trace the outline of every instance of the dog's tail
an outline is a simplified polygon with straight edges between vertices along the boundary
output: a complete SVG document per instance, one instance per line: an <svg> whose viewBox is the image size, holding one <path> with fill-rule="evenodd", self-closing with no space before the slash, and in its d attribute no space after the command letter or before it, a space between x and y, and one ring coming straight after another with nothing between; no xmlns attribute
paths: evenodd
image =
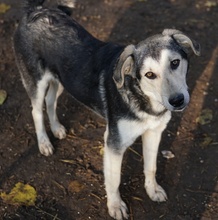
<svg viewBox="0 0 218 220"><path fill-rule="evenodd" d="M23 7L26 12L30 12L35 10L35 9L43 4L45 0L25 0L24 3Z"/></svg>

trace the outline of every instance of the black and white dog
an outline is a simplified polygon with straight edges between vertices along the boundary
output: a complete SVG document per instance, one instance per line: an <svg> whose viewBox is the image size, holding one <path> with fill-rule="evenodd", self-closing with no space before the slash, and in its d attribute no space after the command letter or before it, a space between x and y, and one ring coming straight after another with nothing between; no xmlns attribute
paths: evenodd
<svg viewBox="0 0 218 220"><path fill-rule="evenodd" d="M136 45L121 46L116 44L103 42L95 38L63 11L58 9L49 9L42 7L43 0L25 0L24 15L15 33L14 40L14 45L17 63L24 86L31 100L33 117L36 131L39 149L43 155L48 156L53 153L53 147L46 133L43 118L43 104L45 100L52 131L55 137L61 139L66 137L65 127L59 123L56 113L57 100L64 88L79 101L106 119L107 126L104 138L105 142L104 159L104 172L107 197L107 203L110 216L116 219L128 218L126 203L122 201L119 191L119 187L121 175L121 165L124 152L135 140L138 136L142 135L144 163L145 188L151 200L161 202L167 199L166 193L156 181L156 159L161 135L171 117L171 111L179 111L184 109L189 101L189 94L187 90L186 79L188 68L188 63L190 52L200 56L200 46L180 31L172 29L166 29L161 34L148 38Z"/></svg>

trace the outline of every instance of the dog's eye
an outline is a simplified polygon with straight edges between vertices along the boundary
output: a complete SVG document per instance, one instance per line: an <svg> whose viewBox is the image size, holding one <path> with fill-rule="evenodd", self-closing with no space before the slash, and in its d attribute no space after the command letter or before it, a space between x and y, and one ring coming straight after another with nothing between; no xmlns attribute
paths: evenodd
<svg viewBox="0 0 218 220"><path fill-rule="evenodd" d="M180 60L178 59L174 59L176 60L171 61L171 67L172 69L176 69L179 65L180 64Z"/></svg>
<svg viewBox="0 0 218 220"><path fill-rule="evenodd" d="M155 79L156 77L156 75L152 72L148 72L144 75L148 78L151 79Z"/></svg>

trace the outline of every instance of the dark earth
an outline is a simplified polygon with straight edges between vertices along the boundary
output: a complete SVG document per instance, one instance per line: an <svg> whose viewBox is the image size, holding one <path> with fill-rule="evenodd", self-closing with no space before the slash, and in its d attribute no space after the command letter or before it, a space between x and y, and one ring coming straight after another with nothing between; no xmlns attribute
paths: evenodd
<svg viewBox="0 0 218 220"><path fill-rule="evenodd" d="M121 190L122 195L129 208L130 220L178 220L218 220L218 73L218 1L194 0L100 0L79 0L72 16L96 37L102 40L117 42L123 44L136 43L151 35L159 33L165 28L177 28L200 43L202 48L202 55L191 59L188 81L191 97L191 102L183 113L174 113L172 119L163 135L158 156L158 166L157 179L166 191L168 195L168 201L163 203L156 203L151 201L146 194L144 188L143 164L140 138L126 153L123 164ZM6 203L0 198L0 219L57 220L100 220L111 219L107 212L103 173L102 169L103 135L105 128L105 122L93 113L75 101L66 92L59 98L58 112L60 120L66 127L68 131L67 139L61 141L54 138L50 132L47 117L46 122L48 133L55 148L54 156L46 157L40 154L38 150L31 112L30 102L22 85L13 54L12 40L14 31L21 15L20 6L21 0L1 0L0 3L9 4L11 8L4 13L0 13L0 89L5 90L8 95L6 100L0 107L0 192L10 192L17 182L21 182L33 186L37 192L37 198L35 206L14 206ZM162 158L161 150L170 150L176 156L171 159ZM202 115L205 111L208 119L202 122ZM51 5L56 4L50 0Z"/></svg>

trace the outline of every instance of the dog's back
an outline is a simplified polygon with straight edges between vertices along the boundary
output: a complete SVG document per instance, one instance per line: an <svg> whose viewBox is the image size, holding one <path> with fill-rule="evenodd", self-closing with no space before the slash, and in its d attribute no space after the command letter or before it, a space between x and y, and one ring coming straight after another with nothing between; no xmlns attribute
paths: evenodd
<svg viewBox="0 0 218 220"><path fill-rule="evenodd" d="M34 80L40 80L46 71L50 71L53 76L59 79L62 84L64 84L65 89L79 101L102 114L103 110L103 106L98 106L99 94L99 82L100 74L105 74L113 71L111 64L114 57L118 57L123 48L114 44L101 42L95 38L74 20L61 10L57 9L50 9L39 7L44 2L41 0L34 1L29 0L24 7L24 15L15 33L14 40L15 50L18 66L22 75L23 81L30 96L33 91L33 85L38 83ZM102 69L108 70L109 67L112 71L102 71ZM34 77L29 76L30 72Z"/></svg>
<svg viewBox="0 0 218 220"><path fill-rule="evenodd" d="M27 1L28 3L24 8L24 15L15 33L14 39L15 51L18 54L22 54L22 58L31 66L39 66L41 70L49 69L53 73L60 77L59 73L68 74L74 72L77 74L81 71L82 62L90 60L90 56L94 51L97 45L101 46L101 42L92 37L87 31L80 26L72 19L62 11L58 9L48 9L37 6L37 1L40 5L43 1L40 0L36 1ZM61 76L63 82L65 77L66 76Z"/></svg>

